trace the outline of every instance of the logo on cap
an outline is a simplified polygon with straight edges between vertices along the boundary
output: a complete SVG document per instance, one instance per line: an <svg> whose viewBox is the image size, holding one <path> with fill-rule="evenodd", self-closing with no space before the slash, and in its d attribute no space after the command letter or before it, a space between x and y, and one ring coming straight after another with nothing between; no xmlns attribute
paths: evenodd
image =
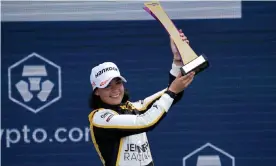
<svg viewBox="0 0 276 166"><path fill-rule="evenodd" d="M100 83L100 86L102 86L106 84L111 78L108 79Z"/></svg>
<svg viewBox="0 0 276 166"><path fill-rule="evenodd" d="M117 71L119 70L115 67L108 67L106 68L105 68L99 71L95 76L96 78L107 71L111 71L112 70Z"/></svg>

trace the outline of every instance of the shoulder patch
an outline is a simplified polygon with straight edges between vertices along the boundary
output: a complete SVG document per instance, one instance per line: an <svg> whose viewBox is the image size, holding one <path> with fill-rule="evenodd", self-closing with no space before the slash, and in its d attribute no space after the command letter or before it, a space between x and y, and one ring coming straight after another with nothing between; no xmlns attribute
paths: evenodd
<svg viewBox="0 0 276 166"><path fill-rule="evenodd" d="M98 111L98 117L104 121L109 122L110 120L113 116L118 114L118 113L112 110L101 110L103 111Z"/></svg>
<svg viewBox="0 0 276 166"><path fill-rule="evenodd" d="M106 119L106 122L109 122L110 120L114 115L115 114L113 114L109 115Z"/></svg>
<svg viewBox="0 0 276 166"><path fill-rule="evenodd" d="M101 116L101 118L105 118L109 115L115 115L110 112L103 112Z"/></svg>

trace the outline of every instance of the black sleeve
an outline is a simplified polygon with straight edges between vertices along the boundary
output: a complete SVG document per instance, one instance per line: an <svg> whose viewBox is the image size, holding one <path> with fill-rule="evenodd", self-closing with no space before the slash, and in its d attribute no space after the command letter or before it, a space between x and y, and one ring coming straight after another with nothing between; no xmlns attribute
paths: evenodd
<svg viewBox="0 0 276 166"><path fill-rule="evenodd" d="M174 100L172 105L176 104L176 103L182 99L184 92L185 91L180 91L182 92L178 93ZM176 77L174 76L170 73L169 74L169 82L168 87L169 87Z"/></svg>

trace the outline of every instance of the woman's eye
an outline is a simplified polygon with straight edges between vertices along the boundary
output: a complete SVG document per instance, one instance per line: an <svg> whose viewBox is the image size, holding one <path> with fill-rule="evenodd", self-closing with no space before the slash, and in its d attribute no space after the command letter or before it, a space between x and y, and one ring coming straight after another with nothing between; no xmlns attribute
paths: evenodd
<svg viewBox="0 0 276 166"><path fill-rule="evenodd" d="M115 83L119 84L122 84L122 80L119 80Z"/></svg>
<svg viewBox="0 0 276 166"><path fill-rule="evenodd" d="M109 84L104 88L108 88L112 85Z"/></svg>

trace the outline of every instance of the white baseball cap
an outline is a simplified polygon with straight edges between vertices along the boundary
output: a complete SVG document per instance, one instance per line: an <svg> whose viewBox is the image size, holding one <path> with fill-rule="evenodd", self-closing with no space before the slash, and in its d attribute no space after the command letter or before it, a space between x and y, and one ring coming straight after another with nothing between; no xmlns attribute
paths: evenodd
<svg viewBox="0 0 276 166"><path fill-rule="evenodd" d="M98 65L93 68L92 68L90 76L90 81L92 85L94 91L95 88L104 88L109 84L112 79L117 77L121 78L124 82L127 82L125 78L121 76L120 72L117 66L117 65L112 62L105 62L103 63Z"/></svg>

